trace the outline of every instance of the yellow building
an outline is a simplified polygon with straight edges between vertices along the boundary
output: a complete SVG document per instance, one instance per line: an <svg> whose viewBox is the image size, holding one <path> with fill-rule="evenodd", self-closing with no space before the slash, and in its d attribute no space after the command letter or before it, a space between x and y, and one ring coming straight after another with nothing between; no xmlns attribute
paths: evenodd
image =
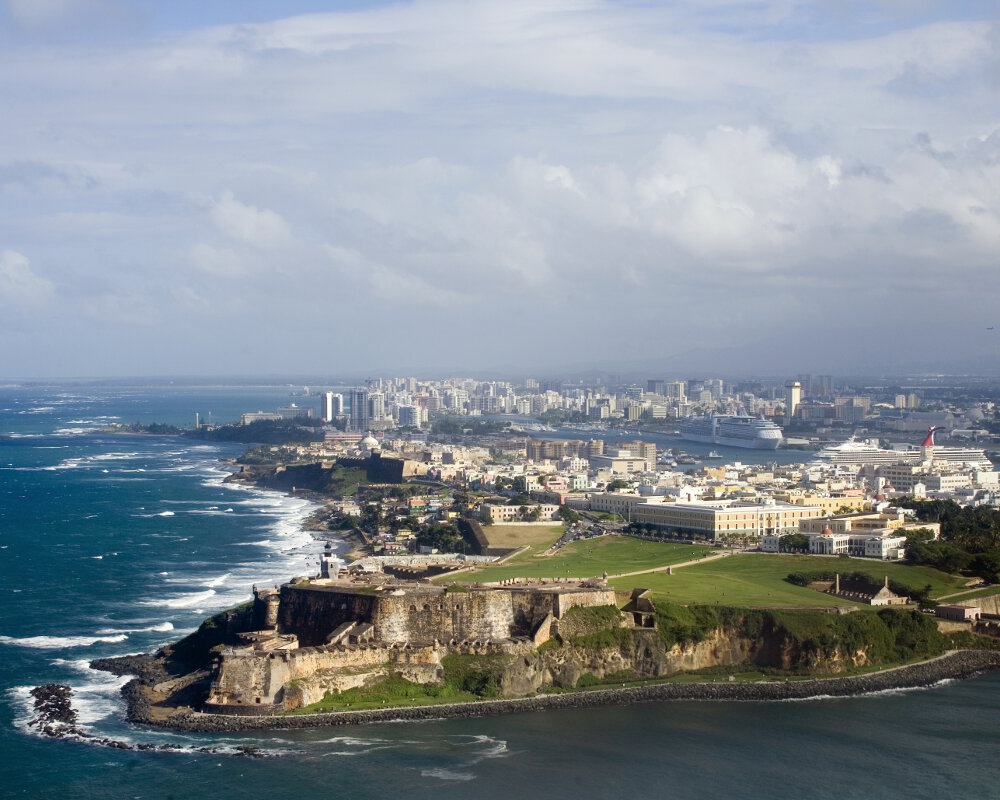
<svg viewBox="0 0 1000 800"><path fill-rule="evenodd" d="M801 520L822 517L821 507L782 503L768 500L760 503L751 503L740 501L711 501L691 503L646 502L635 505L632 511L632 521L642 524L649 524L669 530L689 532L714 540L743 538L757 541L766 535L798 532Z"/></svg>
<svg viewBox="0 0 1000 800"><path fill-rule="evenodd" d="M847 511L854 512L863 511L867 506L867 501L862 492L854 495L827 495L791 490L792 491L777 492L773 494L774 499L786 503L797 505L819 506L825 514L835 514Z"/></svg>

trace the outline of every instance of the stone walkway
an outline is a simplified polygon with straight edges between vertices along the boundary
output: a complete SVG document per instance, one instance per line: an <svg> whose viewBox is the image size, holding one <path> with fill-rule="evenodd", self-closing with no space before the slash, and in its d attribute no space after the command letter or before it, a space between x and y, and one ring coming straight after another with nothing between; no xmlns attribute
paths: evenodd
<svg viewBox="0 0 1000 800"><path fill-rule="evenodd" d="M724 558L732 555L732 551L727 551L713 555L674 564L630 572L612 575L608 575L609 579L614 578L629 577L639 575L654 573L665 572L690 566L706 563Z"/></svg>

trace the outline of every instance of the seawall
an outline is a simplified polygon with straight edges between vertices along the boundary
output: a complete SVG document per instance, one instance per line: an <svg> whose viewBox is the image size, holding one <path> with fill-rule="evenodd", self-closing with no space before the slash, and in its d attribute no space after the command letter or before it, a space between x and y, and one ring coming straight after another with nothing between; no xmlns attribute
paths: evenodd
<svg viewBox="0 0 1000 800"><path fill-rule="evenodd" d="M152 720L140 703L130 704L129 715L131 721L180 730L203 732L229 732L282 729L295 729L447 718L466 718L564 708L578 708L680 700L760 702L863 695L887 690L926 687L943 680L968 678L988 670L1000 669L1000 651L956 651L928 661L857 676L789 681L778 680L749 683L666 683L541 695L528 698L305 715L273 717L245 717L217 714L197 714L176 715L166 720ZM130 700L141 692L129 691L130 683L124 693Z"/></svg>

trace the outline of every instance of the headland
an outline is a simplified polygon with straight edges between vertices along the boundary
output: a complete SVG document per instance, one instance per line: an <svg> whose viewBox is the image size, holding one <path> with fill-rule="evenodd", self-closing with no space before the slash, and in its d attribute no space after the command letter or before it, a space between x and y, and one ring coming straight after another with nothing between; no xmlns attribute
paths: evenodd
<svg viewBox="0 0 1000 800"><path fill-rule="evenodd" d="M195 633L154 655L95 661L94 667L139 676L124 688L131 721L185 730L224 731L358 724L383 721L472 716L550 709L665 700L765 701L844 696L923 686L1000 667L1000 652L987 649L953 649L956 642L940 633L934 620L916 610L893 608L861 613L783 612L752 609L654 604L645 590L617 591L602 581L505 581L497 585L446 586L382 574L360 575L333 569L334 559L324 559L324 574L271 588L254 587L253 602L208 619ZM751 669L760 672L757 680L734 677Z"/></svg>

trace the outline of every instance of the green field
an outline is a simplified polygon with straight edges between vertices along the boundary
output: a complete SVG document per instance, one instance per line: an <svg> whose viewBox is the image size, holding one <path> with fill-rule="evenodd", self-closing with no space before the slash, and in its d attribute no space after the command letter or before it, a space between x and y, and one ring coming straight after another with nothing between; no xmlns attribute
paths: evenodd
<svg viewBox="0 0 1000 800"><path fill-rule="evenodd" d="M447 577L445 581L466 583L495 581L515 577L538 578L587 578L601 576L605 571L610 575L660 567L700 558L718 551L710 547L675 543L652 542L624 536L605 536L572 542L549 557L536 554L545 551L546 547L537 547L512 559L500 566L484 567L473 572Z"/></svg>
<svg viewBox="0 0 1000 800"><path fill-rule="evenodd" d="M516 525L485 525L482 529L491 547L500 548L519 548L523 546L531 546L534 552L541 552L545 550L561 537L566 528L564 524L545 525L533 524L528 524Z"/></svg>
<svg viewBox="0 0 1000 800"><path fill-rule="evenodd" d="M932 596L959 591L966 580L926 567L917 567L858 559L833 559L794 555L777 555L745 553L678 570L672 575L659 573L609 581L616 589L627 590L640 585L651 590L655 597L683 604L706 603L746 607L813 607L857 604L788 583L785 579L789 573L825 570L836 570L843 573L865 571L880 581L887 575L893 580L915 587L922 587L930 583Z"/></svg>

